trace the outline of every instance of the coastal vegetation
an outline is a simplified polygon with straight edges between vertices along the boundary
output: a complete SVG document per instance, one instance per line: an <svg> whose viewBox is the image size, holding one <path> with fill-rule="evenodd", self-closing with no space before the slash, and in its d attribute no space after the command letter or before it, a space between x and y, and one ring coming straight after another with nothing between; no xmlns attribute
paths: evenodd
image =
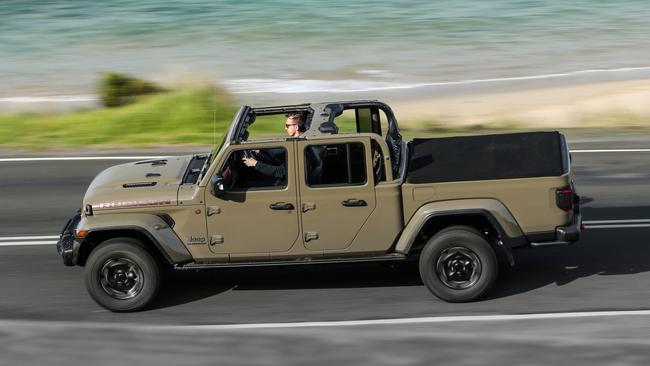
<svg viewBox="0 0 650 366"><path fill-rule="evenodd" d="M104 74L101 79L99 85L99 94L103 106L108 107L117 107L135 102L139 96L163 92L166 90L152 82L136 78L132 76L116 72L110 72Z"/></svg>
<svg viewBox="0 0 650 366"><path fill-rule="evenodd" d="M105 148L118 147L155 147L173 145L209 145L221 139L238 108L238 103L223 89L210 85L194 86L176 90L163 88L151 82L120 74L108 73L99 81L97 93L103 104L94 108L64 113L26 113L0 114L0 147L9 148L41 149L91 147ZM459 120L430 117L413 117L399 119L403 136L408 139L415 137L479 134L559 128L540 124L524 119L501 118L470 124L460 124ZM614 133L624 133L647 132L648 120L645 114L635 113L622 109L589 114L583 113L574 115L575 123L559 129L569 135L576 133L582 135L597 131L602 134L610 130ZM251 129L252 137L274 134L284 134L282 120L269 120L261 116ZM339 121L343 132L354 128L353 119L348 118ZM436 107L427 106L428 111Z"/></svg>
<svg viewBox="0 0 650 366"><path fill-rule="evenodd" d="M179 144L209 144L224 132L238 108L226 93L210 86L202 86L182 90L168 91L159 91L154 94L129 95L129 103L118 106L104 107L61 114L49 114L27 113L0 115L0 145L35 149L59 147L108 146L131 146L140 147Z"/></svg>

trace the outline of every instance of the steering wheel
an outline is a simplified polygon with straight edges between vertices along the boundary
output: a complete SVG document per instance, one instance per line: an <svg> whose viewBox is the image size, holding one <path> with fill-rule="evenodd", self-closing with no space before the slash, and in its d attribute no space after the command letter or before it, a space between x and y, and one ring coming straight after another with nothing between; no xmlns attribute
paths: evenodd
<svg viewBox="0 0 650 366"><path fill-rule="evenodd" d="M242 153L243 157L246 158L255 158L253 152L250 150L243 150Z"/></svg>

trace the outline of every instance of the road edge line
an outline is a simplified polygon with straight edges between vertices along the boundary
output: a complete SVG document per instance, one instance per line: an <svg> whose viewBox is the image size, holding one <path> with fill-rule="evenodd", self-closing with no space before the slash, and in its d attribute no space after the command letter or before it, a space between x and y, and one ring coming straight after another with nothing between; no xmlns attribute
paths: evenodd
<svg viewBox="0 0 650 366"><path fill-rule="evenodd" d="M122 330L138 332L169 331L212 331L270 329L342 327L396 325L425 324L461 322L483 322L506 321L539 320L557 319L632 316L650 316L650 310L634 310L630 311L606 311L520 314L446 316L434 317L403 318L387 319L341 321L324 321L277 323L216 324L212 325L153 325L137 323L119 323L81 322L75 323L59 321L9 320L0 320L0 328L4 329L13 328L41 327L68 329L103 329Z"/></svg>

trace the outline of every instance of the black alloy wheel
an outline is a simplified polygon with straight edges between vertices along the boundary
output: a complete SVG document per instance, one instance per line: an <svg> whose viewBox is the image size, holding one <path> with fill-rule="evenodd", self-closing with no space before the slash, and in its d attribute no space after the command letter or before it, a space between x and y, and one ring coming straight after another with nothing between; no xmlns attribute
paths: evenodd
<svg viewBox="0 0 650 366"><path fill-rule="evenodd" d="M453 226L440 231L427 242L420 256L419 265L420 274L423 282L434 295L448 302L466 302L478 300L490 291L494 284L498 275L498 263L495 252L486 239L479 231L471 227L463 226Z"/></svg>
<svg viewBox="0 0 650 366"><path fill-rule="evenodd" d="M155 297L160 287L161 277L159 265L153 256L141 242L132 238L113 238L102 243L92 251L86 263L85 273L87 290L91 296L98 304L107 309L116 312L124 312L141 310L150 304Z"/></svg>

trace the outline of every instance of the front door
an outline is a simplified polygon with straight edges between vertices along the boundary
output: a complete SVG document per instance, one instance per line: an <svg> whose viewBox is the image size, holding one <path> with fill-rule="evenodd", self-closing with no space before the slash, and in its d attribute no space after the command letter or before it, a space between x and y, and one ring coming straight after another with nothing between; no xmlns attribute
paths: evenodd
<svg viewBox="0 0 650 366"><path fill-rule="evenodd" d="M301 211L304 244L307 249L318 251L339 250L349 247L375 207L375 195L373 177L369 174L370 148L370 139L348 138L342 139L298 142L297 150L299 165L298 179L300 183Z"/></svg>
<svg viewBox="0 0 650 366"><path fill-rule="evenodd" d="M222 161L218 163L217 173L224 178L224 192L217 195L208 187L205 195L208 241L212 252L216 254L229 254L231 260L268 257L272 252L283 252L288 250L299 240L299 235L297 191L295 181L295 152L294 142L256 143L254 148L243 145L234 145L229 147ZM255 158L258 165L250 167L243 163L243 158Z"/></svg>

